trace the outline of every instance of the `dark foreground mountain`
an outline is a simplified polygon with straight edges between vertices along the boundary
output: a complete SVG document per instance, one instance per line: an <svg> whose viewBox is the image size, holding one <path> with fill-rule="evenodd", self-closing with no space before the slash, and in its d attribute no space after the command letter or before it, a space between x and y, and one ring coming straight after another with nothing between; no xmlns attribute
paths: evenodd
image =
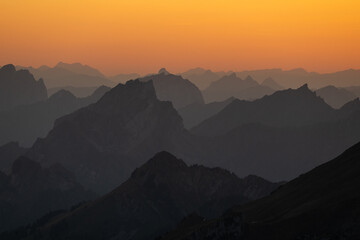
<svg viewBox="0 0 360 240"><path fill-rule="evenodd" d="M103 85L108 86L112 86L115 84L113 82L105 77L97 70L89 66L78 63L70 64L63 63L59 62L56 66L52 67L44 66L37 68L29 67L17 66L17 69L26 69L32 73L36 78L43 78L47 87L50 88L71 86L76 87L98 87Z"/></svg>
<svg viewBox="0 0 360 240"><path fill-rule="evenodd" d="M47 92L46 88L42 79L36 81L33 76L29 71L25 70L21 70L17 71L13 65L9 64L4 66L0 70L0 111L9 109L16 106L33 103L47 99Z"/></svg>
<svg viewBox="0 0 360 240"><path fill-rule="evenodd" d="M58 118L97 101L104 95L110 88L102 86L95 90L91 96L83 98L77 98L69 92L64 90L61 90L53 95L47 100L28 105L25 105L13 108L7 111L0 112L0 144L4 144L11 141L18 141L23 146L31 146L38 137L45 137L54 125L54 121Z"/></svg>
<svg viewBox="0 0 360 240"><path fill-rule="evenodd" d="M326 86L326 87L316 90L316 94L322 98L323 98L325 102L334 108L337 109L341 107L346 103L358 97L353 93L343 88L337 88L333 86Z"/></svg>
<svg viewBox="0 0 360 240"><path fill-rule="evenodd" d="M58 162L76 174L80 182L85 186L102 193L106 192L117 186L129 176L132 170L139 166L157 152L167 150L177 153L178 142L188 142L182 140L186 134L180 117L170 102L162 102L157 99L152 81L141 82L137 80L128 82L124 85L119 84L108 92L97 102L72 113L57 120L54 127L49 133L46 138L37 140L29 153L32 158L46 165Z"/></svg>
<svg viewBox="0 0 360 240"><path fill-rule="evenodd" d="M290 126L300 126L323 122L326 122L348 117L351 112L360 110L360 104L353 106L352 111L344 110L345 109L335 110L328 105L305 85L297 89L290 89L276 92L273 94L251 102L247 101L235 100L221 111L217 114L201 123L192 129L192 132L199 135L212 136L224 134L235 128L248 123L261 123L266 125L279 127Z"/></svg>
<svg viewBox="0 0 360 240"><path fill-rule="evenodd" d="M179 113L183 120L184 126L188 129L189 129L199 124L205 120L211 117L219 112L234 100L234 98L230 98L226 100L221 102L212 102L207 104L203 103L196 103L192 104L180 109L178 109L178 113Z"/></svg>
<svg viewBox="0 0 360 240"><path fill-rule="evenodd" d="M232 74L224 76L218 80L210 84L210 86L203 91L204 98L206 102L223 101L231 97L234 97L239 99L250 100L257 99L262 97L266 95L272 94L275 90L265 85L261 85L257 82L250 76L247 76L244 80L236 76L233 72Z"/></svg>
<svg viewBox="0 0 360 240"><path fill-rule="evenodd" d="M203 104L204 102L202 95L200 91L193 83L186 79L185 79L178 75L171 74L164 69L160 69L158 74L151 75L138 79L142 82L146 82L152 80L155 88L158 99L162 101L171 101L175 109L183 108L184 107L196 103Z"/></svg>
<svg viewBox="0 0 360 240"><path fill-rule="evenodd" d="M15 160L22 155L26 153L27 149L20 146L18 142L10 142L2 146L0 146L0 172L2 172L6 174L10 174L12 165Z"/></svg>
<svg viewBox="0 0 360 240"><path fill-rule="evenodd" d="M199 218L188 225L184 224L174 231L166 235L162 240L193 240L197 239L222 240L233 240L237 239L250 240L266 239L273 240L299 240L312 239L316 240L325 239L333 240L338 239L351 240L360 239L360 180L359 176L360 166L360 142L333 160L320 166L284 185L269 196L257 201L236 207L227 212L220 218L204 222Z"/></svg>
<svg viewBox="0 0 360 240"><path fill-rule="evenodd" d="M166 152L160 152L142 166L134 171L129 179L107 195L95 201L85 204L74 210L60 215L46 223L40 229L34 229L29 239L36 237L40 239L102 239L141 240L152 239L176 226L181 219L194 212L207 217L214 217L232 205L263 197L276 189L279 185L254 176L242 179L227 171L219 168L209 168L197 165L188 166L181 160Z"/></svg>
<svg viewBox="0 0 360 240"><path fill-rule="evenodd" d="M14 228L31 222L43 215L51 211L62 209L66 209L81 201L89 200L95 197L93 193L84 190L82 186L76 182L75 177L67 170L58 164L45 168L41 167L40 164L25 157L19 157L13 164L10 176L0 172L0 232Z"/></svg>

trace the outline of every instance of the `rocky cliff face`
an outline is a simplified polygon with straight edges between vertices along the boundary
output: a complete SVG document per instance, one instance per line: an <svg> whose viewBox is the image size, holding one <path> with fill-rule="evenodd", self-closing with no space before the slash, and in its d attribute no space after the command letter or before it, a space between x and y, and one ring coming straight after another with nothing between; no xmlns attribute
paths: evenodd
<svg viewBox="0 0 360 240"><path fill-rule="evenodd" d="M47 99L47 92L46 88L42 79L36 81L32 75L26 70L21 70L17 71L13 65L9 64L4 66L0 70L0 111L9 109L16 106L34 103L40 101Z"/></svg>

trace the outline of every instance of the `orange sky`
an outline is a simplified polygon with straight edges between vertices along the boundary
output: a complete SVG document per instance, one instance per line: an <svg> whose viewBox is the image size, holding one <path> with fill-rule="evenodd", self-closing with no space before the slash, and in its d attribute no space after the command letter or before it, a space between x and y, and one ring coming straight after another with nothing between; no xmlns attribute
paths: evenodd
<svg viewBox="0 0 360 240"><path fill-rule="evenodd" d="M53 65L60 61L69 62L82 62L98 68L108 75L123 72L138 72L142 73L153 72L164 66L171 72L178 72L197 66L219 70L238 70L279 67L286 69L301 67L311 71L327 72L351 68L360 68L360 0L205 0L45 0L0 0L0 65L11 63L28 66Z"/></svg>

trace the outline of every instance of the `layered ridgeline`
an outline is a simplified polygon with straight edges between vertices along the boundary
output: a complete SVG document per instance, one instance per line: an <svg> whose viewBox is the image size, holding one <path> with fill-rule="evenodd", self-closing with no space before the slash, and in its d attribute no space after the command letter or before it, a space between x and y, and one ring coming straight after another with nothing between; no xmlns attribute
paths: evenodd
<svg viewBox="0 0 360 240"><path fill-rule="evenodd" d="M11 168L14 161L22 155L25 154L28 149L21 147L18 142L10 142L1 146L0 147L0 172L2 172L6 174L8 174L11 172Z"/></svg>
<svg viewBox="0 0 360 240"><path fill-rule="evenodd" d="M348 90L344 88L337 88L333 86L330 85L316 90L316 94L322 98L323 98L325 102L331 106L336 109L340 108L346 103L357 98L356 94L355 94Z"/></svg>
<svg viewBox="0 0 360 240"><path fill-rule="evenodd" d="M183 108L191 104L198 103L203 104L204 102L202 95L200 91L193 83L186 79L185 79L178 75L171 74L164 69L160 69L158 74L151 75L138 79L142 82L152 81L154 85L156 92L157 97L162 101L171 101L175 109Z"/></svg>
<svg viewBox="0 0 360 240"><path fill-rule="evenodd" d="M360 180L359 176L360 166L360 142L333 160L316 168L284 185L269 196L257 201L233 208L225 213L221 218L209 221L204 221L200 218L194 218L161 238L163 240L198 240L202 239L217 240L233 240L237 239L248 240L267 239L271 240L308 239L360 239Z"/></svg>
<svg viewBox="0 0 360 240"><path fill-rule="evenodd" d="M360 84L360 70L349 69L342 71L330 73L323 73L309 72L301 68L289 70L275 69L267 69L248 71L236 72L237 76L241 78L244 78L249 75L260 81L262 81L269 77L277 80L275 81L286 88L296 88L308 82L311 88L321 88L326 86L331 85L338 87L343 87L356 86Z"/></svg>
<svg viewBox="0 0 360 240"><path fill-rule="evenodd" d="M175 227L182 218L194 212L205 217L215 217L234 204L247 202L267 195L280 185L271 183L261 178L254 176L242 179L231 173L220 168L209 168L197 165L188 166L181 160L166 152L160 152L132 173L130 178L110 193L92 202L83 205L72 211L60 214L49 221L25 230L19 230L18 234L22 232L30 234L29 238L37 237L37 239L104 239L139 240L152 239Z"/></svg>
<svg viewBox="0 0 360 240"><path fill-rule="evenodd" d="M178 74L181 75L183 78L188 79L192 82L201 90L203 90L207 88L211 83L216 81L220 79L222 77L230 73L225 72L214 72L209 69L205 69L201 68L197 68L191 69L185 72Z"/></svg>
<svg viewBox="0 0 360 240"><path fill-rule="evenodd" d="M17 69L25 69L29 71L37 78L43 78L47 87L47 88L64 87L72 86L75 87L97 87L102 85L109 86L113 86L114 84L111 80L107 79L100 71L89 66L78 63L70 64L60 62L53 67L46 66L42 66L38 68L19 66L17 66Z"/></svg>
<svg viewBox="0 0 360 240"><path fill-rule="evenodd" d="M266 125L279 127L294 126L300 126L323 122L332 121L348 117L351 113L360 109L360 104L352 109L344 108L336 110L327 105L324 101L308 88L307 83L298 89L291 89L278 91L273 94L254 101L234 100L221 111L217 114L201 123L192 129L192 132L199 135L212 136L224 134L242 125L250 123L261 123Z"/></svg>
<svg viewBox="0 0 360 240"><path fill-rule="evenodd" d="M110 88L103 86L95 90L93 94L84 98L78 98L69 92L64 90L59 91L47 99L36 103L15 107L6 111L0 112L0 146L11 141L17 141L23 146L31 146L38 137L45 137L54 125L54 121L58 118L97 101L102 97L104 93L108 91ZM19 91L13 94L17 96L21 95Z"/></svg>
<svg viewBox="0 0 360 240"><path fill-rule="evenodd" d="M266 83L261 85L257 82L250 76L247 76L244 80L236 76L233 72L232 74L224 76L218 80L211 83L209 87L206 88L203 92L204 97L206 102L223 101L231 97L236 97L234 98L242 99L251 100L260 98L266 95L272 94L275 90L266 85Z"/></svg>
<svg viewBox="0 0 360 240"><path fill-rule="evenodd" d="M47 92L46 88L42 79L36 81L32 75L26 70L21 70L17 71L13 65L9 64L4 66L0 69L0 111L6 110L16 106L34 103L40 101L47 100Z"/></svg>
<svg viewBox="0 0 360 240"><path fill-rule="evenodd" d="M40 164L25 157L20 157L13 163L11 171L9 175L0 172L0 210L1 214L0 221L0 232L13 229L29 223L50 212L61 209L67 209L81 201L93 199L95 194L85 190L75 179L75 177L67 170L58 164L45 168L41 167Z"/></svg>
<svg viewBox="0 0 360 240"><path fill-rule="evenodd" d="M119 84L108 92L97 102L72 113L57 120L54 127L49 133L46 138L37 140L28 154L34 159L46 165L58 162L75 173L81 183L102 193L112 189L126 179L134 168L139 166L158 151L167 150L178 154L181 144L189 144L186 138L187 134L184 129L181 118L177 113L170 102L164 102L157 99L152 81L135 81L128 81L125 85Z"/></svg>

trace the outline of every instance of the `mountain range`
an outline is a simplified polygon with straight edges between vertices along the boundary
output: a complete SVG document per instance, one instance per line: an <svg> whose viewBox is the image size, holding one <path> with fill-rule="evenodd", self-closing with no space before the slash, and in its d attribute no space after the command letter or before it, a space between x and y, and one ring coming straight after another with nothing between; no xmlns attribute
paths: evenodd
<svg viewBox="0 0 360 240"><path fill-rule="evenodd" d="M153 239L171 229L184 217L194 212L201 214L209 218L217 216L234 204L247 202L268 195L280 185L255 176L251 176L242 179L231 173L220 168L210 168L196 165L188 166L181 160L166 152L160 152L140 167L134 170L129 179L111 192L96 200L82 205L71 211L62 213L37 227L32 227L30 238L35 236L39 239L128 239L137 240Z"/></svg>
<svg viewBox="0 0 360 240"><path fill-rule="evenodd" d="M20 66L16 66L17 69L25 69L29 71L36 78L40 78L44 79L45 84L47 88L64 87L72 86L73 87L97 87L103 85L108 86L112 86L115 84L107 78L99 71L89 66L78 63L69 64L60 62L53 67L46 66L42 66L38 68Z"/></svg>
<svg viewBox="0 0 360 240"><path fill-rule="evenodd" d="M234 97L240 99L252 100L255 99L260 98L266 95L272 94L275 90L266 85L261 85L257 82L250 76L247 76L244 80L236 76L233 72L232 74L224 76L218 80L211 83L210 86L203 90L203 94L206 102L223 101L231 97ZM271 81L274 82L274 80Z"/></svg>
<svg viewBox="0 0 360 240"><path fill-rule="evenodd" d="M358 175L360 168L360 142L336 158L302 175L279 188L270 195L262 199L247 204L234 207L224 213L222 217L204 222L201 217L184 219L189 222L181 224L173 231L158 239L165 240L193 240L198 239L221 240L233 240L237 239L248 240L267 239L271 240L308 239L360 239L360 196L359 192L360 182Z"/></svg>
<svg viewBox="0 0 360 240"><path fill-rule="evenodd" d="M316 94L322 98L323 98L325 102L331 106L336 109L340 108L345 104L353 100L358 97L355 94L348 90L343 88L337 88L333 86L327 86L316 90Z"/></svg>

